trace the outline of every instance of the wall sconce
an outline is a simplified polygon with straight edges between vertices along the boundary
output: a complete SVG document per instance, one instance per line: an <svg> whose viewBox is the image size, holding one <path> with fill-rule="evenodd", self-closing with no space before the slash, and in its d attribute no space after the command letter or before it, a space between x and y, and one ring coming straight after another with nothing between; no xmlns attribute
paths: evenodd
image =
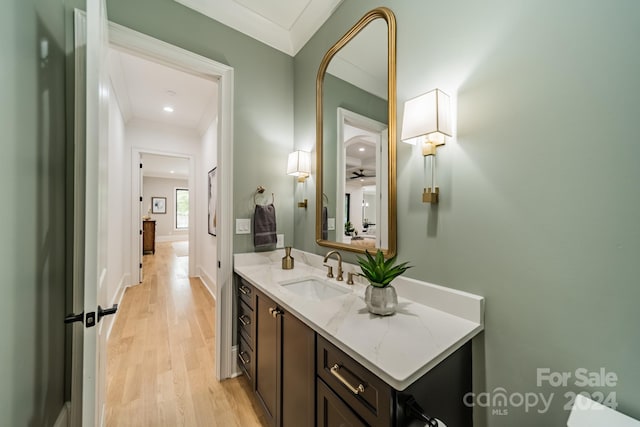
<svg viewBox="0 0 640 427"><path fill-rule="evenodd" d="M423 203L438 203L439 197L439 189L435 182L435 156L437 147L445 144L445 136L452 136L450 97L438 88L424 94L406 101L404 107L401 141L414 145L420 141L422 146L422 156L431 156L431 187L425 188L423 194Z"/></svg>
<svg viewBox="0 0 640 427"><path fill-rule="evenodd" d="M287 166L287 175L296 176L299 183L304 183L310 175L310 153L308 152L298 150L289 154ZM298 207L307 209L308 204L308 200L306 199L302 202L298 202Z"/></svg>

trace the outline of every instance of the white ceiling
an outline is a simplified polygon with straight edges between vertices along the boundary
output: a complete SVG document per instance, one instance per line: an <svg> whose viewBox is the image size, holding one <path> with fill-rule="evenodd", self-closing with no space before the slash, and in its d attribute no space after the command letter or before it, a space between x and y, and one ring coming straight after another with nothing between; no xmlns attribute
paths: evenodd
<svg viewBox="0 0 640 427"><path fill-rule="evenodd" d="M331 15L343 0L173 0L253 38L292 56L296 54ZM377 19L368 24L360 33L335 55L327 72L381 98L386 100L388 95L387 86L387 24L383 19ZM336 43L343 34L335 34Z"/></svg>
<svg viewBox="0 0 640 427"><path fill-rule="evenodd" d="M189 175L189 160L185 158L167 156L143 153L141 156L143 165L143 176L148 177L170 178L177 179L188 179Z"/></svg>
<svg viewBox="0 0 640 427"><path fill-rule="evenodd" d="M291 56L296 54L331 15L343 0L173 0L179 3L197 11Z"/></svg>
<svg viewBox="0 0 640 427"><path fill-rule="evenodd" d="M380 136L368 131L345 123L343 129L344 143L346 154L346 182L359 180L362 185L375 184L377 142ZM361 173L365 177L359 177Z"/></svg>
<svg viewBox="0 0 640 427"><path fill-rule="evenodd" d="M125 122L135 117L196 130L203 134L217 115L218 83L215 81L188 73L111 47L109 58L110 76ZM175 109L171 114L162 110L166 105Z"/></svg>

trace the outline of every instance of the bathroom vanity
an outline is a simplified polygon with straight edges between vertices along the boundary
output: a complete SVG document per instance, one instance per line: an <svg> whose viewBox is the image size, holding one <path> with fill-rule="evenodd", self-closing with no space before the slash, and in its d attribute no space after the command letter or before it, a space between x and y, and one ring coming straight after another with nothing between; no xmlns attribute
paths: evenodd
<svg viewBox="0 0 640 427"><path fill-rule="evenodd" d="M326 279L320 256L294 251L297 266L292 270L281 270L281 251L235 255L235 275L238 362L262 405L271 426L409 426L415 418L411 409L442 420L449 427L472 426L472 409L463 404L463 395L471 390L471 338L483 329L484 299L477 296L405 278L398 278L394 282L399 294L399 309L393 316L381 317L368 313L363 297L365 285L359 282L352 286ZM345 265L345 271L357 271L357 266Z"/></svg>

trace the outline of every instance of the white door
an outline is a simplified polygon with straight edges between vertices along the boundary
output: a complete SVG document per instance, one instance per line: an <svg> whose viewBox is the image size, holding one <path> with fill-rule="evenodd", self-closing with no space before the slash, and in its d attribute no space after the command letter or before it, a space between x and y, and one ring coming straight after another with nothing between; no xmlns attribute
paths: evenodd
<svg viewBox="0 0 640 427"><path fill-rule="evenodd" d="M106 61L108 50L107 22L105 0L86 0L86 16L76 10L75 21L76 83L76 142L74 211L77 219L74 231L74 307L77 312L83 310L83 322L75 323L72 382L72 422L76 423L81 419L81 426L98 426L104 424L104 410L106 362L106 327L102 315L114 310L103 311L99 306L106 307L107 247L107 168L109 85Z"/></svg>

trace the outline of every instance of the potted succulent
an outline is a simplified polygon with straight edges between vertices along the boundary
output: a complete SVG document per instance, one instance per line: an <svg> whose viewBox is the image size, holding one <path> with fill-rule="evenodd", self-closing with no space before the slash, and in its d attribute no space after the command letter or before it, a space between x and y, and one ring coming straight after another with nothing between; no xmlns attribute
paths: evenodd
<svg viewBox="0 0 640 427"><path fill-rule="evenodd" d="M346 221L345 226L345 235L348 236L352 236L355 229L350 221Z"/></svg>
<svg viewBox="0 0 640 427"><path fill-rule="evenodd" d="M394 313L397 305L397 293L391 284L394 279L412 267L405 262L396 265L397 254L385 261L382 251L378 249L374 258L368 251L365 251L366 258L358 257L357 259L362 271L361 276L366 277L370 284L366 289L365 296L365 301L370 312L375 314L384 315L389 315Z"/></svg>

